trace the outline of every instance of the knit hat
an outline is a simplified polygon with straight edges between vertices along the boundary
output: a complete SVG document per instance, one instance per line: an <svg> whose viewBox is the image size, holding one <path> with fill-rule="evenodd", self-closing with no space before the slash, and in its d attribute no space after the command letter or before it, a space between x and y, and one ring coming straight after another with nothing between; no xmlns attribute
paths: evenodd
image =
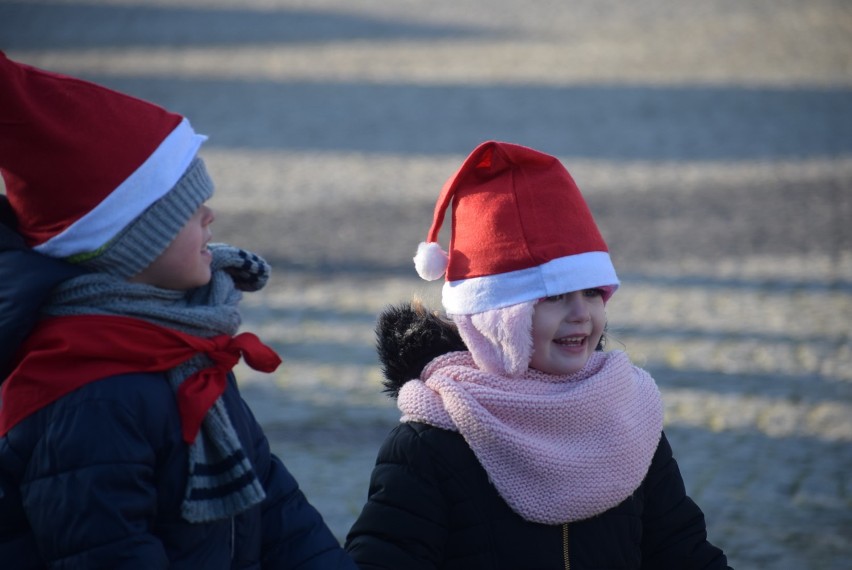
<svg viewBox="0 0 852 570"><path fill-rule="evenodd" d="M196 134L186 119L155 105L76 78L52 73L10 60L0 51L0 172L4 180L8 199L17 218L18 229L30 247L42 253L123 278L130 278L154 261L171 242L199 206L213 195L213 185L201 160L195 156L206 137Z"/></svg>
<svg viewBox="0 0 852 570"><path fill-rule="evenodd" d="M460 333L480 366L492 372L518 374L527 368L531 354L531 330L532 306L541 298L584 289L602 288L606 302L620 285L606 246L584 199L570 174L556 158L527 147L490 140L479 145L444 185L438 199L427 240L419 245L414 261L418 274L426 280L435 280L446 274L442 295L444 308L459 326ZM437 242L446 212L452 201L452 225L449 252L445 252ZM477 331L485 338L471 338Z"/></svg>

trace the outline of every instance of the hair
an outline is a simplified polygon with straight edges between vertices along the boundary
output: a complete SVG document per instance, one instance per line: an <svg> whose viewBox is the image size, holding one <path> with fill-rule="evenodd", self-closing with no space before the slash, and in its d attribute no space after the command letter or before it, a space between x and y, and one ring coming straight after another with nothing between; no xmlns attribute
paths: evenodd
<svg viewBox="0 0 852 570"><path fill-rule="evenodd" d="M605 325L602 333L598 343L594 351L603 351L607 344L607 333L608 325Z"/></svg>

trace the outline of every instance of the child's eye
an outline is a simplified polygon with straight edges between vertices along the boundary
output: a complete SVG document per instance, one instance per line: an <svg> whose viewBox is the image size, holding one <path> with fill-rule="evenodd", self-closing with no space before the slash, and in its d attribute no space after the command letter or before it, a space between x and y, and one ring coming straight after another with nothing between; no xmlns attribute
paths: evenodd
<svg viewBox="0 0 852 570"><path fill-rule="evenodd" d="M560 301L564 299L566 295L564 294L558 294L560 295L556 295L545 297L543 300L546 302L556 302Z"/></svg>
<svg viewBox="0 0 852 570"><path fill-rule="evenodd" d="M605 292L603 288L593 288L584 290L584 295L588 297L603 297Z"/></svg>

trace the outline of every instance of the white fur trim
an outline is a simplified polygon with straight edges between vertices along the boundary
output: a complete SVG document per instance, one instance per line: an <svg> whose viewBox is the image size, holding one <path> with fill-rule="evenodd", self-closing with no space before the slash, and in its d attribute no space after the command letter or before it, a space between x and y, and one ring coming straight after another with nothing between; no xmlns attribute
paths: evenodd
<svg viewBox="0 0 852 570"><path fill-rule="evenodd" d="M433 281L442 277L445 273L448 266L448 256L447 252L443 250L437 242L421 242L418 246L417 253L413 259L417 273L423 280Z"/></svg>
<svg viewBox="0 0 852 570"><path fill-rule="evenodd" d="M63 258L82 253L95 251L107 243L135 218L174 187L188 167L207 137L195 133L185 117L142 165L95 207L63 231L42 244L33 248L49 256Z"/></svg>
<svg viewBox="0 0 852 570"><path fill-rule="evenodd" d="M555 259L540 266L506 273L473 278L445 283L443 287L442 300L446 312L452 314L472 314L508 306L553 295L597 287L608 287L613 291L618 287L619 282L608 252L588 252L571 256Z"/></svg>

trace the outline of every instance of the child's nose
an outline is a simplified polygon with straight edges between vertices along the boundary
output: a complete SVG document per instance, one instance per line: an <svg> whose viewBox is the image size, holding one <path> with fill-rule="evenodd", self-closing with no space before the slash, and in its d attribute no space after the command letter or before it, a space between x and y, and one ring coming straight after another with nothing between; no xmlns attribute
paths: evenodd
<svg viewBox="0 0 852 570"><path fill-rule="evenodd" d="M582 292L573 292L566 300L568 307L566 318L571 322L587 322L590 318L590 312Z"/></svg>

